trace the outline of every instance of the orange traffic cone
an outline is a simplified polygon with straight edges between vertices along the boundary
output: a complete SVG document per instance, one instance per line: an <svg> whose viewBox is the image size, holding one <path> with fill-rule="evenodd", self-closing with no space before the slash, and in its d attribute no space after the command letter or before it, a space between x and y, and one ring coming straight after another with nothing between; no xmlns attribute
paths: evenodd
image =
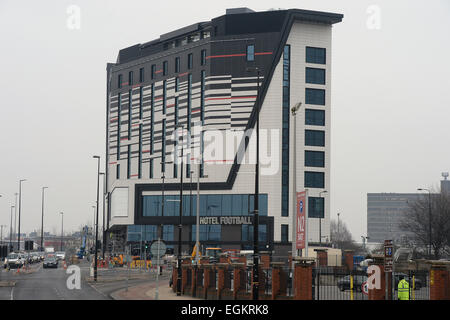
<svg viewBox="0 0 450 320"><path fill-rule="evenodd" d="M67 266L65 260L64 263L64 269L67 269Z"/></svg>

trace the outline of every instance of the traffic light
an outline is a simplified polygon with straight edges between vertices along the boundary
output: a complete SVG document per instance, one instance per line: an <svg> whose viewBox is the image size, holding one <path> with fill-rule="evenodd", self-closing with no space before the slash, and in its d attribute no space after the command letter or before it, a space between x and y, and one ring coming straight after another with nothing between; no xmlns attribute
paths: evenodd
<svg viewBox="0 0 450 320"><path fill-rule="evenodd" d="M33 250L33 246L34 242L31 240L26 240L24 244L25 246L25 250Z"/></svg>
<svg viewBox="0 0 450 320"><path fill-rule="evenodd" d="M146 241L145 246L146 251L148 248L148 243Z"/></svg>

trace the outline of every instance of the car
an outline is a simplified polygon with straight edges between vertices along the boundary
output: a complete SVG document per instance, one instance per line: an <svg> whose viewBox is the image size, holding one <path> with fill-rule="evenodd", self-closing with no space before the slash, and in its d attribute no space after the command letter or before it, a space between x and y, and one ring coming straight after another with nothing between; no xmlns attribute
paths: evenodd
<svg viewBox="0 0 450 320"><path fill-rule="evenodd" d="M362 291L362 284L367 281L368 277L364 275L354 275L353 278L353 286L356 291ZM350 275L348 275L338 280L337 285L338 287L341 291L350 290Z"/></svg>
<svg viewBox="0 0 450 320"><path fill-rule="evenodd" d="M34 263L36 263L40 262L40 257L38 253L36 252L34 252L30 254L32 259L33 264Z"/></svg>
<svg viewBox="0 0 450 320"><path fill-rule="evenodd" d="M43 268L58 268L58 259L57 261L56 257L47 257L46 259L45 257L43 264Z"/></svg>
<svg viewBox="0 0 450 320"><path fill-rule="evenodd" d="M398 290L398 284L400 280L400 277L403 276L405 280L409 283L409 284L412 289L412 278L410 278L407 274L403 273L395 273L393 274L394 280L394 290ZM422 280L416 277L414 279L414 284L415 290L419 290L423 287L423 283Z"/></svg>
<svg viewBox="0 0 450 320"><path fill-rule="evenodd" d="M65 260L65 252L56 252L56 258L59 260Z"/></svg>
<svg viewBox="0 0 450 320"><path fill-rule="evenodd" d="M7 261L5 265L5 267L9 269L12 268L22 268L25 263L25 261L21 254L17 253L10 253L7 257Z"/></svg>

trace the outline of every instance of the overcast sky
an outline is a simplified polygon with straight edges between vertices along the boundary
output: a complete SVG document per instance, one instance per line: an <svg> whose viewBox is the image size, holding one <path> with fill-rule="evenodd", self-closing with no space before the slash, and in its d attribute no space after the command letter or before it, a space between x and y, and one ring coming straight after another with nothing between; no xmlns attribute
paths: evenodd
<svg viewBox="0 0 450 320"><path fill-rule="evenodd" d="M226 8L247 6L259 12L274 8L293 8L318 10L345 14L343 21L333 27L332 77L331 172L331 217L336 219L338 211L356 240L366 234L367 192L414 192L419 187L438 186L442 171L450 171L450 80L450 1L375 0L231 1L174 1L58 0L34 1L0 0L0 139L1 147L0 170L0 223L10 230L10 206L14 204L14 193L19 191L19 179L28 179L23 184L22 233L40 229L41 209L41 188L47 185L45 231L60 232L61 220L59 212L64 211L64 230L74 230L93 219L96 196L97 162L91 157L96 154L103 156L100 170L104 171L106 63L115 61L120 48L157 39L159 35L197 22L210 20L225 13ZM80 8L79 30L73 18L74 9Z"/></svg>

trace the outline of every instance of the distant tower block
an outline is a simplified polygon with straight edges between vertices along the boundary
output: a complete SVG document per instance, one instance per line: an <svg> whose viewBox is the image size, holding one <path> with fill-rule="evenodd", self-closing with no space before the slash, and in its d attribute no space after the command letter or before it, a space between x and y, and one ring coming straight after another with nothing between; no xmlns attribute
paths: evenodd
<svg viewBox="0 0 450 320"><path fill-rule="evenodd" d="M448 172L444 172L443 171L442 176L444 179L445 180L441 180L441 193L446 193L450 194L450 180L447 179L449 175L449 173Z"/></svg>

